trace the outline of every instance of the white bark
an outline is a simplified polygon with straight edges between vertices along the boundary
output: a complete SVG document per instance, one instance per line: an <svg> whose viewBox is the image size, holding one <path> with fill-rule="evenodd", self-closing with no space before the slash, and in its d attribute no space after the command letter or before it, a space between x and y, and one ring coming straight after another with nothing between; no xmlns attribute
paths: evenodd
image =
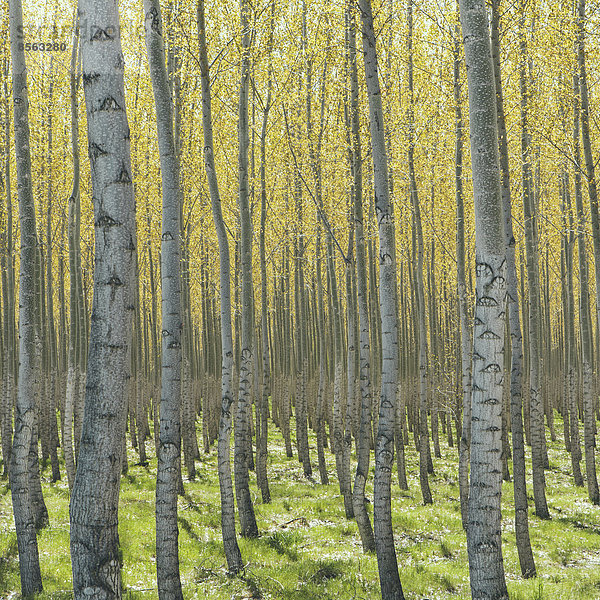
<svg viewBox="0 0 600 600"><path fill-rule="evenodd" d="M404 598L399 576L393 536L391 508L391 473L393 462L395 410L397 378L398 336L397 309L396 255L393 210L389 197L388 163L385 144L384 121L378 72L376 41L370 0L360 0L359 4L363 26L363 46L369 109L372 155L374 174L375 211L378 224L380 277L379 298L381 313L381 386L379 418L375 444L374 513L374 534L380 581L383 600L399 600Z"/></svg>
<svg viewBox="0 0 600 600"><path fill-rule="evenodd" d="M225 224L222 214L219 190L214 160L214 150L212 126L210 80L206 42L204 11L204 0L198 0L197 13L202 83L202 107L204 146L204 160L210 194L213 217L218 239L220 263L221 338L222 360L221 399L221 412L219 426L218 451L218 466L221 502L221 523L224 548L229 571L233 573L239 572L244 566L236 537L235 526L234 498L230 462L231 410L233 403L233 351L229 246Z"/></svg>
<svg viewBox="0 0 600 600"><path fill-rule="evenodd" d="M175 147L173 124L173 109L166 68L162 18L159 0L144 0L146 46L155 101L162 184L161 287L162 301L161 396L160 403L159 432L154 434L159 436L156 494L156 557L159 600L183 600L179 570L177 506L181 449L181 436L180 415L182 335L181 295L180 234L181 195L178 154ZM144 444L142 437L138 443Z"/></svg>
<svg viewBox="0 0 600 600"><path fill-rule="evenodd" d="M476 294L472 380L472 422L470 464L471 469L467 534L467 540L472 596L473 600L508 600L501 548L501 453L503 370L506 283L505 246L498 143L494 76L486 5L483 0L460 0L460 11L468 79L472 166L475 212L476 244Z"/></svg>
<svg viewBox="0 0 600 600"><path fill-rule="evenodd" d="M122 598L118 538L118 500L127 408L125 391L130 377L130 349L135 295L133 282L136 244L135 212L130 160L130 133L125 109L124 70L117 4L108 0L80 0L79 5L81 29L82 68L86 103L95 227L95 252L94 291L83 424L76 475L70 507L71 540L74 598L108 600Z"/></svg>
<svg viewBox="0 0 600 600"><path fill-rule="evenodd" d="M23 21L21 0L10 0L9 6L15 145L21 237L19 287L19 352L18 377L14 432L9 475L18 548L22 595L27 596L42 590L34 511L30 499L30 472L29 455L35 431L36 336L36 274L35 270L37 247L35 204L32 190L27 78L27 71L23 46Z"/></svg>

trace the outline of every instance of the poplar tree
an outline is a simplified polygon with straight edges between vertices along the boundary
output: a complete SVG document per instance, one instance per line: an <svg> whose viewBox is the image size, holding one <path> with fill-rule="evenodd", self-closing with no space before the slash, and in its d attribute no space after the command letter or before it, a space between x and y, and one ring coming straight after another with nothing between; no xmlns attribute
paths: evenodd
<svg viewBox="0 0 600 600"><path fill-rule="evenodd" d="M219 246L220 272L221 340L221 411L219 423L218 452L218 467L221 503L221 527L225 554L229 572L238 573L244 567L236 536L234 497L230 463L230 445L233 397L233 350L229 245L225 223L222 214L220 194L215 166L212 122L210 78L205 25L204 0L199 0L197 6L197 20L202 88L202 114L204 145L204 163L207 176L211 205Z"/></svg>
<svg viewBox="0 0 600 600"><path fill-rule="evenodd" d="M393 209L389 196L388 164L385 143L385 130L378 71L378 61L372 11L370 0L360 0L359 6L363 25L363 48L369 109L375 203L379 237L379 267L380 271L379 300L381 315L381 384L379 416L375 445L374 512L374 536L382 596L382 600L403 600L404 596L399 576L393 535L391 507L391 474L394 450L395 405L396 400L398 341L396 251Z"/></svg>
<svg viewBox="0 0 600 600"><path fill-rule="evenodd" d="M586 61L585 38L585 0L578 0L576 21L577 29L577 61L578 59L581 117L581 131L590 203L592 234L595 262L596 288L596 309L600 319L600 228L599 205L595 167L595 163L592 152L590 129L590 116ZM582 340L584 356L584 371L583 375L584 395L583 409L584 417L584 451L588 492L589 498L593 504L600 505L600 490L597 477L596 468L595 449L596 445L595 434L594 405L592 388L591 339L591 332L589 330L587 339ZM585 323L582 323L582 334L585 335Z"/></svg>
<svg viewBox="0 0 600 600"><path fill-rule="evenodd" d="M513 450L513 478L515 513L515 533L521 571L524 577L534 577L536 572L529 534L525 455L522 414L522 364L523 354L521 328L519 312L518 282L516 273L515 242L513 231L508 146L504 109L502 82L500 67L500 0L493 0L492 7L491 41L496 95L496 106L498 126L499 152L502 187L502 196L506 243L507 281L507 304L511 345L510 350L511 367L510 390L510 416Z"/></svg>
<svg viewBox="0 0 600 600"><path fill-rule="evenodd" d="M250 70L250 47L251 35L249 17L250 8L246 0L241 0L240 11L242 34L242 53L238 110L238 142L239 146L238 163L238 203L241 229L240 256L242 287L241 341L239 375L239 391L238 402L235 416L234 457L235 489L242 535L246 537L258 537L258 531L249 487L248 470L248 453L252 451L249 429L252 409L251 392L253 372L253 339L254 308L252 262L252 226L249 201L248 176L248 98Z"/></svg>
<svg viewBox="0 0 600 600"><path fill-rule="evenodd" d="M121 599L122 593L118 530L118 501L127 409L125 390L130 376L130 359L135 295L134 276L136 248L135 210L130 159L130 132L125 108L124 67L117 4L108 0L82 0L79 4L81 31L82 74L85 94L94 210L95 248L94 289L83 425L70 509L71 555L75 599Z"/></svg>
<svg viewBox="0 0 600 600"><path fill-rule="evenodd" d="M467 542L472 600L508 600L501 548L501 486L502 482L501 451L504 334L505 328L506 260L497 127L495 86L486 3L482 0L460 0L460 11L468 81L476 246L476 288L474 340L472 371L472 417Z"/></svg>
<svg viewBox="0 0 600 600"><path fill-rule="evenodd" d="M146 45L154 95L162 180L161 287L162 300L161 395L159 408L158 457L156 492L156 558L158 587L160 600L183 600L179 569L177 506L181 452L180 399L181 393L181 336L182 332L180 243L181 233L180 215L181 211L181 195L178 152L175 147L174 134L173 108L166 67L162 16L159 0L144 0Z"/></svg>
<svg viewBox="0 0 600 600"><path fill-rule="evenodd" d="M36 362L36 346L39 333L36 329L36 269L37 239L35 206L32 186L27 71L24 48L22 0L9 0L9 12L14 128L20 231L19 312L18 328L19 346L18 378L14 422L14 433L10 458L9 476L18 549L22 596L29 596L42 590L42 584L36 530L36 518L30 497L31 479L29 455L33 444L37 453L35 392Z"/></svg>

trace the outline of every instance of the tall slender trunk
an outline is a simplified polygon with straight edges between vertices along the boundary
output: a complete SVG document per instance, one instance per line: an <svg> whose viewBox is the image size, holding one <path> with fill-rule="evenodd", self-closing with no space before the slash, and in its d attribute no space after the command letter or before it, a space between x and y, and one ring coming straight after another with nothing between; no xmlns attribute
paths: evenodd
<svg viewBox="0 0 600 600"><path fill-rule="evenodd" d="M341 304L338 294L334 255L332 246L331 235L329 235L327 247L328 271L330 286L332 324L334 345L334 359L333 422L332 447L335 457L340 492L343 498L346 518L353 518L353 513L351 491L349 487L349 470L344 469L344 432L343 409L343 340Z"/></svg>
<svg viewBox="0 0 600 600"><path fill-rule="evenodd" d="M319 367L316 414L316 429L318 461L320 480L323 485L329 484L329 480L324 452L325 424L325 413L324 402L326 383L326 368L327 364L326 353L325 326L322 275L321 264L322 266L321 252L321 225L320 220L317 231L316 250L316 266L317 308L318 312L317 319L317 332L318 338L317 342L319 351Z"/></svg>
<svg viewBox="0 0 600 600"><path fill-rule="evenodd" d="M261 491L263 503L269 503L271 499L267 474L269 394L271 385L268 321L268 300L267 296L268 288L266 260L266 246L265 242L267 210L266 153L267 129L272 97L272 61L271 54L273 46L273 42L276 2L272 0L271 5L268 45L267 50L269 57L266 105L264 109L260 140L260 178L261 210L259 244L261 283L261 341L262 379L258 401L257 454L256 464L257 482Z"/></svg>
<svg viewBox="0 0 600 600"><path fill-rule="evenodd" d="M427 404L429 369L428 361L426 313L423 275L424 247L420 207L414 163L415 136L414 131L414 93L413 70L413 0L408 0L407 14L408 24L408 86L410 99L408 111L408 158L411 202L413 213L413 224L416 229L417 251L415 258L415 277L417 304L419 386L419 475L422 495L424 504L431 504L433 500L428 479L428 463L430 459L430 453L428 429L428 409Z"/></svg>
<svg viewBox="0 0 600 600"><path fill-rule="evenodd" d="M457 23L454 34L454 61L453 65L456 130L455 155L455 187L457 230L456 237L457 271L457 284L460 330L460 348L461 368L460 372L462 403L462 414L463 418L459 446L459 487L462 524L466 531L468 520L468 505L469 483L468 467L469 463L471 428L471 365L472 335L469 325L469 313L467 303L467 293L465 269L465 230L463 178L463 122L461 101L460 66L460 49L459 27Z"/></svg>
<svg viewBox="0 0 600 600"><path fill-rule="evenodd" d="M20 234L19 313L19 353L18 376L14 431L9 476L18 548L22 595L26 597L42 590L42 585L36 531L35 517L30 497L31 482L28 459L35 432L35 411L36 329L36 300L35 296L36 276L35 270L37 247L36 216L32 185L29 120L29 104L27 84L27 70L24 49L22 5L20 0L10 0L9 5L9 14L15 147L18 190Z"/></svg>
<svg viewBox="0 0 600 600"><path fill-rule="evenodd" d="M231 413L233 402L233 350L229 245L225 223L222 214L218 183L215 169L212 124L210 79L205 27L204 0L199 0L197 6L197 21L202 84L202 110L204 145L204 160L210 194L213 217L218 239L220 263L221 337L222 360L221 365L221 412L219 424L218 453L218 466L221 502L221 524L224 547L229 572L237 573L244 567L236 537L234 499L230 462Z"/></svg>
<svg viewBox="0 0 600 600"><path fill-rule="evenodd" d="M468 81L473 187L475 211L476 285L472 394L472 422L470 464L471 469L467 537L471 589L473 600L508 600L501 548L501 449L504 333L505 325L506 258L498 142L494 71L490 42L486 3L482 0L460 0L460 12Z"/></svg>
<svg viewBox="0 0 600 600"><path fill-rule="evenodd" d="M2 301L5 348L2 371L3 375L0 402L2 410L2 442L3 476L8 476L11 458L13 427L13 407L15 403L17 367L17 334L15 324L15 284L13 254L13 215L10 162L10 138L11 134L8 83L9 63L7 59L3 68L4 82L4 120L5 146L4 167L5 171L4 188L6 199L6 226L4 233L0 234L0 245L2 245L2 284L3 294Z"/></svg>
<svg viewBox="0 0 600 600"><path fill-rule="evenodd" d="M600 221L598 203L598 193L595 175L595 164L592 152L590 129L590 115L586 63L585 36L585 0L578 0L577 29L577 55L578 61L581 110L581 130L588 184L595 264L597 320L600 316ZM584 415L584 451L588 492L589 498L593 504L600 505L600 490L598 484L596 469L595 451L596 443L595 436L594 407L592 373L596 370L592 364L591 329L587 343L582 338L583 352L587 354L588 360L583 359L583 375L584 397L583 401Z"/></svg>
<svg viewBox="0 0 600 600"><path fill-rule="evenodd" d="M63 419L63 451L69 488L72 492L75 476L75 459L73 447L73 418L78 395L80 374L78 360L78 354L80 334L78 328L79 323L80 291L78 284L79 280L77 268L79 263L80 247L80 241L77 230L80 211L80 168L79 145L79 117L77 91L79 82L78 65L79 30L77 16L74 23L73 46L70 67L71 142L73 161L73 182L68 204L68 236L70 281L69 288L69 330L65 408Z"/></svg>
<svg viewBox="0 0 600 600"><path fill-rule="evenodd" d="M571 445L571 461L575 486L583 486L584 482L580 467L581 453L579 425L578 392L578 363L588 363L590 359L588 355L589 346L585 346L586 355L579 362L575 334L575 300L573 290L573 275L568 273L568 286L570 301L570 311L568 323L570 333L568 343L570 348L569 373L569 401ZM585 236L586 220L583 205L581 177L581 171L576 167L574 173L575 208L577 216L577 235L580 288L580 297L579 316L581 333L586 328L589 332L590 323L588 270L587 255L587 244ZM580 145L580 96L579 75L576 70L573 76L574 105L573 116L573 139L574 159L579 166L581 160ZM589 393L589 380L585 380L588 387L583 388L584 394Z"/></svg>
<svg viewBox="0 0 600 600"><path fill-rule="evenodd" d="M529 535L525 456L522 415L522 339L519 309L518 282L516 273L515 240L513 233L508 146L505 120L500 62L500 0L492 0L492 18L491 37L496 95L496 107L498 127L499 149L505 234L506 240L507 292L507 304L511 345L510 349L511 371L510 388L510 417L513 451L513 480L515 511L515 532L520 565L522 574L526 578L536 576L536 570Z"/></svg>
<svg viewBox="0 0 600 600"><path fill-rule="evenodd" d="M45 425L43 407L45 384L44 372L45 368L44 353L46 342L45 328L42 324L46 320L44 296L42 292L44 285L44 272L42 252L42 244L36 233L35 295L35 326L36 332L35 341L34 395L35 415L33 432L28 456L29 488L29 499L34 515L36 529L41 529L48 525L48 512L45 504L41 484L38 446L41 437L40 431Z"/></svg>
<svg viewBox="0 0 600 600"><path fill-rule="evenodd" d="M241 0L240 11L242 34L242 49L238 112L238 142L239 146L238 165L239 180L238 187L238 203L240 214L240 258L242 283L241 298L241 338L239 374L239 393L235 419L235 443L234 458L235 490L242 536L247 537L257 537L258 531L249 487L248 472L248 454L251 450L249 431L249 424L251 412L251 392L253 372L252 364L253 346L253 312L254 308L252 270L252 225L250 212L248 188L248 101L250 58L250 41L249 6L246 0Z"/></svg>
<svg viewBox="0 0 600 600"><path fill-rule="evenodd" d="M318 313L316 317L317 332L318 337L316 341L319 351L316 413L315 418L318 462L321 483L328 484L328 476L324 453L324 447L326 443L326 434L325 430L326 412L328 405L326 391L327 348L325 315L324 311L323 288L321 276L321 233L325 223L323 209L321 155L322 142L326 119L325 114L327 60L324 61L321 81L320 102L320 125L315 141L313 137L312 104L312 86L311 82L312 62L307 56L306 67L307 86L306 101L306 122L310 163L314 181L318 224L316 251L316 277L317 281L316 302ZM306 33L306 5L303 7L303 43L307 46ZM326 269L329 275L329 252L327 252ZM331 232L327 231L328 247L331 241Z"/></svg>
<svg viewBox="0 0 600 600"><path fill-rule="evenodd" d="M379 416L375 445L374 512L374 534L380 581L383 600L404 600L399 575L393 536L391 506L391 474L393 462L395 409L397 377L398 335L397 308L397 287L395 234L392 205L389 198L388 164L385 143L385 131L378 71L376 41L370 0L359 0L363 29L363 47L369 111L374 181L375 203L379 232L379 250L380 272L379 300L381 311L381 390Z"/></svg>
<svg viewBox="0 0 600 600"><path fill-rule="evenodd" d="M533 485L534 499L537 516L544 519L550 518L545 493L544 454L544 439L543 401L540 397L540 351L541 347L540 328L541 307L539 277L539 262L534 201L531 168L531 149L528 118L528 109L529 95L526 69L527 63L527 45L524 28L525 22L525 0L521 0L519 26L520 52L521 129L521 163L523 198L523 211L525 226L526 256L529 299L529 379Z"/></svg>
<svg viewBox="0 0 600 600"><path fill-rule="evenodd" d="M46 372L47 382L47 389L45 401L47 414L48 440L49 445L48 450L50 456L52 472L52 481L60 480L60 471L57 450L59 444L56 409L58 370L58 364L56 330L54 315L53 288L53 251L52 228L53 181L52 166L53 138L53 113L51 105L48 112L48 143L47 166L48 171L47 194L46 223L46 308L48 317L45 324L47 331L47 368ZM53 94L54 78L52 69L53 58L51 55L50 66L50 74L49 95L50 103Z"/></svg>
<svg viewBox="0 0 600 600"><path fill-rule="evenodd" d="M135 209L130 160L130 134L125 107L124 70L117 5L107 0L81 0L79 4L81 23L95 24L83 31L81 40L82 68L86 103L95 226L95 252L94 289L83 425L78 458L78 466L70 505L71 549L74 595L76 599L120 599L122 594L118 534L118 507L123 439L125 432L127 409L123 394L130 376L130 362L134 293L134 274L136 243Z"/></svg>
<svg viewBox="0 0 600 600"><path fill-rule="evenodd" d="M352 497L354 511L364 551L369 552L375 551L375 543L372 525L366 506L365 489L369 473L370 453L370 432L372 416L371 397L370 364L371 360L367 278L365 255L365 241L363 209L362 154L360 135L360 117L356 38L356 14L350 2L347 7L349 22L350 107L351 137L353 212L355 239L357 297L359 324L359 353L360 409L359 428L357 444L357 464Z"/></svg>
<svg viewBox="0 0 600 600"><path fill-rule="evenodd" d="M163 22L159 0L144 0L146 46L155 103L162 183L161 284L162 339L161 358L161 391L159 429L155 434L159 437L156 491L156 550L157 580L160 600L183 600L179 569L177 507L181 450L180 402L181 388L181 336L182 332L180 247L181 243L181 195L178 152L175 147L173 124L173 108L165 62L165 50L163 34Z"/></svg>

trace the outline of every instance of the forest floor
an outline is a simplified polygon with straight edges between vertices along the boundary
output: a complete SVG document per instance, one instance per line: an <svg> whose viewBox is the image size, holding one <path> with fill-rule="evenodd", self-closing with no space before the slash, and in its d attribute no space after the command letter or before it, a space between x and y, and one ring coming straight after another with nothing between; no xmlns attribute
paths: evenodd
<svg viewBox="0 0 600 600"><path fill-rule="evenodd" d="M220 527L219 491L216 464L216 448L198 460L196 481L185 481L185 495L179 499L180 549L181 575L185 599L214 600L269 599L286 600L370 600L380 598L376 557L363 554L356 523L346 520L336 478L334 457L326 452L331 484L324 485L304 479L298 459L287 459L279 430L270 430L268 471L273 502L262 505L252 472L251 482L260 537L254 540L239 540L246 567L242 576L227 576ZM512 482L503 484L503 555L511 600L577 600L600 599L600 508L590 505L585 488L573 487L569 459L560 440L549 444L550 470L546 473L548 503L553 519L541 522L530 509L530 533L539 577L528 580L521 579L515 541ZM409 492L400 492L394 472L393 495L393 522L400 573L406 600L470 599L465 535L461 526L457 473L458 463L456 448L448 448L442 439L442 458L434 459L435 472L430 481L435 504L423 507L418 480L418 457L412 444L406 448ZM122 550L124 598L128 600L150 600L158 597L156 588L154 518L155 458L148 467L132 466L137 457L129 447L130 472L122 478L119 529ZM69 546L68 488L66 479L52 484L49 466L43 472L43 487L51 524L38 535L44 590L39 599L65 600L72 597ZM6 480L0 483L0 598L13 599L19 598L19 571L10 495ZM315 440L311 437L311 458L316 460ZM372 479L366 495L372 499ZM150 440L146 446L153 454L154 444ZM555 431L562 431L558 418Z"/></svg>

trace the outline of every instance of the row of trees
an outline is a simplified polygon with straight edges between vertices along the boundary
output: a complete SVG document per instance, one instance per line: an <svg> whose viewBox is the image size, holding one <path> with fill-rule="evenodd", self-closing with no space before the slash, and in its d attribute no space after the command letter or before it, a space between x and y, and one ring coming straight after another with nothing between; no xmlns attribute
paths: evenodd
<svg viewBox="0 0 600 600"><path fill-rule="evenodd" d="M195 477L195 459L217 442L224 550L229 570L237 574L245 565L236 538L236 504L242 536L258 536L248 472L255 468L263 503L270 500L267 465L269 423L281 428L288 456L294 455L290 418L295 417L296 454L308 478L316 465L322 483L328 482L324 451L332 450L346 517L356 519L364 551L376 551L383 599L403 598L393 538L391 504L393 465L401 489L408 489L404 456L412 434L419 457L422 502L435 502L428 480L440 451L440 430L458 450L461 504L474 598L508 598L501 553L501 481L511 477L508 460L512 456L517 542L523 577L536 575L528 529L525 448L531 445L535 518L549 518L544 475L547 466L546 429L555 438L554 414L560 412L575 485L583 485L582 457L590 502L600 504L595 463L597 310L593 319L589 262L592 253L600 282L600 233L587 71L585 2L548 14L524 1L510 8L471 0L443 8L410 0L401 8L390 1L374 8L368 0L334 9L313 5L258 7L241 0L238 16L222 24L214 6L168 3L164 21L158 0L144 0L145 53L123 60L139 40L120 26L116 4L80 0L70 58L38 59L34 89L46 95L46 109L31 104L21 2L9 0L11 86L4 77L5 116L2 233L2 459L11 486L24 596L42 589L35 531L49 522L40 484L39 445L56 481L61 475L57 449L61 446L71 493L71 548L75 597L119 598L121 594L117 518L120 475L127 468L126 429L143 465L147 462L146 441L153 436L158 460L156 504L158 586L160 598L182 598L177 549L177 495L183 488L180 454L188 477ZM542 61L530 47L565 50L551 86L534 88ZM85 94L88 162L80 159L80 83ZM364 499L373 449L375 462L373 523ZM539 20L562 27L551 41L539 34ZM471 149L465 148L465 62ZM503 84L507 65L515 65L519 86ZM17 179L19 245L11 186L14 171ZM542 106L555 110L549 124L534 124ZM231 426L234 430L234 489L230 464ZM300 42L283 26L288 10ZM315 431L317 458L310 454L308 429ZM155 119L141 120L153 97ZM137 75L128 80L125 64L137 64ZM358 464L353 479L350 457L354 445ZM462 172L470 156L472 179ZM153 178L160 165L161 193ZM93 199L93 216L81 189ZM516 15L518 27L502 30ZM5 75L10 54L3 44ZM59 32L58 4L52 28Z"/></svg>

